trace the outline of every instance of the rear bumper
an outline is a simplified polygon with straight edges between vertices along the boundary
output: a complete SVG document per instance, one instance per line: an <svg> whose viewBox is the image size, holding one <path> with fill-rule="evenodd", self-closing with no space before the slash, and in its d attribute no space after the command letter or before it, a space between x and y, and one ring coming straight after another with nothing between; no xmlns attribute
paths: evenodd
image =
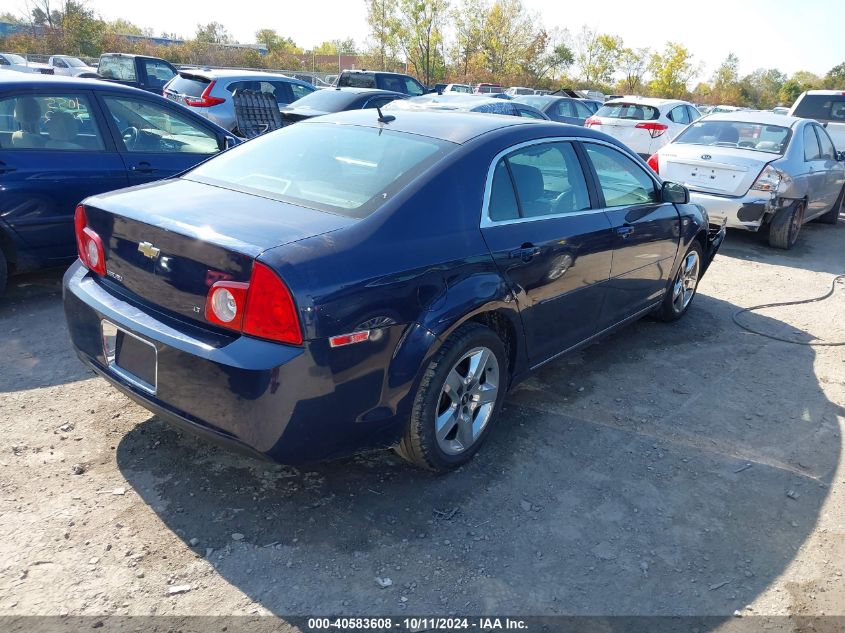
<svg viewBox="0 0 845 633"><path fill-rule="evenodd" d="M775 204L776 198L762 194L752 194L741 197L731 197L692 191L690 197L692 202L701 205L707 212L712 222L726 222L728 228L736 228L751 231L758 231L776 209Z"/></svg>
<svg viewBox="0 0 845 633"><path fill-rule="evenodd" d="M77 260L64 276L64 305L72 344L83 362L140 405L169 422L241 452L283 463L304 463L348 455L368 449L387 447L398 441L403 428L394 410L381 404L384 373L371 358L361 366L343 367L347 370L338 376L337 359L324 341L311 341L301 347L278 344L245 336L224 335L140 308L105 290ZM154 345L157 353L157 385L153 394L110 368L103 347L101 324L104 319ZM386 350L402 334L398 332L387 332L381 342Z"/></svg>

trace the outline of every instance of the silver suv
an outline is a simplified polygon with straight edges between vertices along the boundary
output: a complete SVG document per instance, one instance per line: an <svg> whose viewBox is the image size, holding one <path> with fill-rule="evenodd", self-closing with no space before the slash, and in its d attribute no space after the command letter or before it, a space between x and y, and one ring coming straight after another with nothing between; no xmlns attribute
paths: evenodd
<svg viewBox="0 0 845 633"><path fill-rule="evenodd" d="M788 114L791 116L816 120L825 127L834 144L837 151L845 153L845 91L839 90L810 90L801 94L793 105Z"/></svg>
<svg viewBox="0 0 845 633"><path fill-rule="evenodd" d="M164 86L163 95L169 99L186 106L224 128L238 134L237 124L232 97L235 90L250 90L272 94L281 109L315 90L314 86L294 78L269 72L204 68L202 69L182 69Z"/></svg>

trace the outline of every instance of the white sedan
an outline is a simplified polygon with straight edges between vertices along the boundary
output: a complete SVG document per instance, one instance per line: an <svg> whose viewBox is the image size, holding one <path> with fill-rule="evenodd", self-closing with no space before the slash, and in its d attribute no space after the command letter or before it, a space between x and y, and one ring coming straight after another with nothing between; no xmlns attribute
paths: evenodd
<svg viewBox="0 0 845 633"><path fill-rule="evenodd" d="M669 142L688 125L702 116L691 103L679 100L632 97L608 101L591 117L583 124L605 133L619 140L641 156L646 159Z"/></svg>

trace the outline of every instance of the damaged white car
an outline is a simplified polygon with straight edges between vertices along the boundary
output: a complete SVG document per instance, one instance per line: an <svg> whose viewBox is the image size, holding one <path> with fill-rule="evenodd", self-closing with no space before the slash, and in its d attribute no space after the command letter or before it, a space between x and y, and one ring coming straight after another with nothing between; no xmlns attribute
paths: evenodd
<svg viewBox="0 0 845 633"><path fill-rule="evenodd" d="M648 160L649 165L665 179L684 184L691 191L691 201L704 207L712 220L726 220L728 227L756 231L767 230L770 246L788 249L794 245L803 224L814 219L831 224L837 223L845 193L845 154L837 152L826 130L815 121L763 112L732 112L708 116L693 123Z"/></svg>

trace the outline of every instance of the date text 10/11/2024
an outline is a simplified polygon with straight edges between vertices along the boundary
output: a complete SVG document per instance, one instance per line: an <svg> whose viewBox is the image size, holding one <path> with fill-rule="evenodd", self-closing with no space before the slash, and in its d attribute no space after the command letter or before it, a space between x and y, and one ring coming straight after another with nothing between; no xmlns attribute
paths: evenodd
<svg viewBox="0 0 845 633"><path fill-rule="evenodd" d="M507 630L528 630L528 625L524 620L516 618L482 617L476 618L446 617L407 617L400 619L395 619L388 617L346 617L344 618L309 618L307 622L308 630L365 630L374 631L403 630L412 631L435 630L471 630L484 631Z"/></svg>

